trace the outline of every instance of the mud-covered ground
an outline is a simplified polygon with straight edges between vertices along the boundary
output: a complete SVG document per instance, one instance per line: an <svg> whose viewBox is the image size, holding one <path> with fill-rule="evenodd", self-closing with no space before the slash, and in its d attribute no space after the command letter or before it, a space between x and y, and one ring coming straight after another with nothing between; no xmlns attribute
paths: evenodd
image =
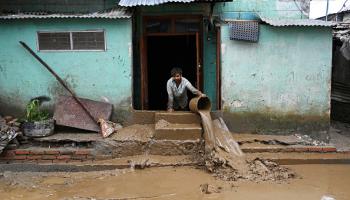
<svg viewBox="0 0 350 200"><path fill-rule="evenodd" d="M298 178L285 180L281 182L271 181L258 182L248 181L223 181L215 178L211 175L203 170L197 169L193 167L174 167L152 168L137 170L128 169L108 171L67 173L63 172L40 173L32 172L5 172L0 175L0 199L4 200L11 199L24 199L28 200L41 199L80 200L95 199L102 200L131 199L232 199L238 200L243 199L269 199L267 200L280 199L317 200L333 198L339 200L343 200L350 199L350 165L294 165L286 167L290 168L298 174Z"/></svg>

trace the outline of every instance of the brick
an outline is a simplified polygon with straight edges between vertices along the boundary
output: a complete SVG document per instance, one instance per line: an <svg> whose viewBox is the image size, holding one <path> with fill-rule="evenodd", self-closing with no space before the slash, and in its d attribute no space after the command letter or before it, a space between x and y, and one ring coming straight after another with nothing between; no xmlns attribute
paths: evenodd
<svg viewBox="0 0 350 200"><path fill-rule="evenodd" d="M306 147L294 147L294 151L297 152L306 152L310 150Z"/></svg>
<svg viewBox="0 0 350 200"><path fill-rule="evenodd" d="M43 155L41 156L42 160L53 160L57 158L55 155Z"/></svg>
<svg viewBox="0 0 350 200"><path fill-rule="evenodd" d="M13 158L15 155L14 151L10 150L12 151L10 152L7 151L2 154L1 153L0 159L6 159Z"/></svg>
<svg viewBox="0 0 350 200"><path fill-rule="evenodd" d="M70 157L74 160L86 160L87 158L87 156L85 155L74 155Z"/></svg>
<svg viewBox="0 0 350 200"><path fill-rule="evenodd" d="M74 154L74 151L65 149L61 149L60 151L60 155L70 155Z"/></svg>
<svg viewBox="0 0 350 200"><path fill-rule="evenodd" d="M29 152L34 155L42 155L46 153L42 150L36 150Z"/></svg>
<svg viewBox="0 0 350 200"><path fill-rule="evenodd" d="M89 155L91 152L91 150L83 149L79 149L81 150L77 150L75 151L75 155Z"/></svg>
<svg viewBox="0 0 350 200"><path fill-rule="evenodd" d="M1 155L0 160L13 160L15 156L13 155L9 155L11 156L2 156Z"/></svg>
<svg viewBox="0 0 350 200"><path fill-rule="evenodd" d="M58 158L56 159L61 160L67 160L71 159L71 156L69 155L61 155L56 157Z"/></svg>
<svg viewBox="0 0 350 200"><path fill-rule="evenodd" d="M310 152L322 152L322 150L323 152L322 147L312 146L314 147L309 147L308 150Z"/></svg>
<svg viewBox="0 0 350 200"><path fill-rule="evenodd" d="M30 151L26 150L15 150L15 154L18 155L26 155L30 154Z"/></svg>
<svg viewBox="0 0 350 200"><path fill-rule="evenodd" d="M40 155L28 155L27 158L29 160L38 160L42 158L42 156Z"/></svg>
<svg viewBox="0 0 350 200"><path fill-rule="evenodd" d="M49 150L45 151L45 154L52 155L59 155L60 153L60 151L54 150Z"/></svg>
<svg viewBox="0 0 350 200"><path fill-rule="evenodd" d="M25 155L16 155L12 158L15 160L26 160L27 158L27 156Z"/></svg>
<svg viewBox="0 0 350 200"><path fill-rule="evenodd" d="M10 156L14 156L15 154L15 150L8 150L4 152L0 155L2 156L6 156L6 157Z"/></svg>
<svg viewBox="0 0 350 200"><path fill-rule="evenodd" d="M334 147L323 147L322 150L324 152L337 152L337 149Z"/></svg>

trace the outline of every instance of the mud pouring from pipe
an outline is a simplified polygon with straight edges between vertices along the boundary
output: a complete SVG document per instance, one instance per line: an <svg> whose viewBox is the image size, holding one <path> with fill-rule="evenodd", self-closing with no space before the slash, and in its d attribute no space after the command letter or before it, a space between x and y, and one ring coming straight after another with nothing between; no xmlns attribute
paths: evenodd
<svg viewBox="0 0 350 200"><path fill-rule="evenodd" d="M192 99L189 104L190 110L197 113L201 116L203 128L204 128L204 138L206 145L206 151L213 151L215 147L219 147L223 149L228 153L232 153L236 156L241 156L243 154L237 142L233 138L230 132L214 126L210 113L211 109L211 103L209 98L205 96L199 96Z"/></svg>

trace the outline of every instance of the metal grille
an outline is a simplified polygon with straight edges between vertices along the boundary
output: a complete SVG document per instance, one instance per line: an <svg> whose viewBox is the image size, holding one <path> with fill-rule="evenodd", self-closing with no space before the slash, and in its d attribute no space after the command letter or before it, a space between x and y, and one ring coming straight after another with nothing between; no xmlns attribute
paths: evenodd
<svg viewBox="0 0 350 200"><path fill-rule="evenodd" d="M242 40L246 41L257 42L259 37L259 25L257 21L232 21L234 22L230 22L229 27L230 25L230 39L233 40Z"/></svg>
<svg viewBox="0 0 350 200"><path fill-rule="evenodd" d="M102 31L100 32L74 32L72 33L73 41L73 49L76 50L104 50L105 48L104 36L104 32Z"/></svg>
<svg viewBox="0 0 350 200"><path fill-rule="evenodd" d="M38 44L39 50L62 50L66 51L79 50L105 50L105 38L103 30L99 30L95 31L85 31L63 32L38 32Z"/></svg>
<svg viewBox="0 0 350 200"><path fill-rule="evenodd" d="M38 36L39 50L70 50L71 46L70 45L70 34L66 32L62 32L64 33L38 33Z"/></svg>

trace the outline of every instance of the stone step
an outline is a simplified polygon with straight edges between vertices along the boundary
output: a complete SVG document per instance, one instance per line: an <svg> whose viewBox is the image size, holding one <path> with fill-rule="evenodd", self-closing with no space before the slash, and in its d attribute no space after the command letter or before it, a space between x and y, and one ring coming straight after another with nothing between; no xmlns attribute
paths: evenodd
<svg viewBox="0 0 350 200"><path fill-rule="evenodd" d="M28 146L49 148L66 147L78 147L89 148L93 147L94 143L97 141L103 140L102 136L100 134L96 133L72 133L64 132L66 133L59 132L52 135L45 137L29 138L27 142L27 143L21 145L29 147Z"/></svg>
<svg viewBox="0 0 350 200"><path fill-rule="evenodd" d="M156 127L155 129L155 133L154 138L157 140L193 140L200 139L201 137L202 132L202 128L200 124L193 123L191 124L167 124L167 126L163 127Z"/></svg>
<svg viewBox="0 0 350 200"><path fill-rule="evenodd" d="M179 112L175 111L177 112L156 112L155 115L155 123L162 119L169 122L169 123L180 124L200 124L201 122L200 116L197 114L190 112Z"/></svg>

